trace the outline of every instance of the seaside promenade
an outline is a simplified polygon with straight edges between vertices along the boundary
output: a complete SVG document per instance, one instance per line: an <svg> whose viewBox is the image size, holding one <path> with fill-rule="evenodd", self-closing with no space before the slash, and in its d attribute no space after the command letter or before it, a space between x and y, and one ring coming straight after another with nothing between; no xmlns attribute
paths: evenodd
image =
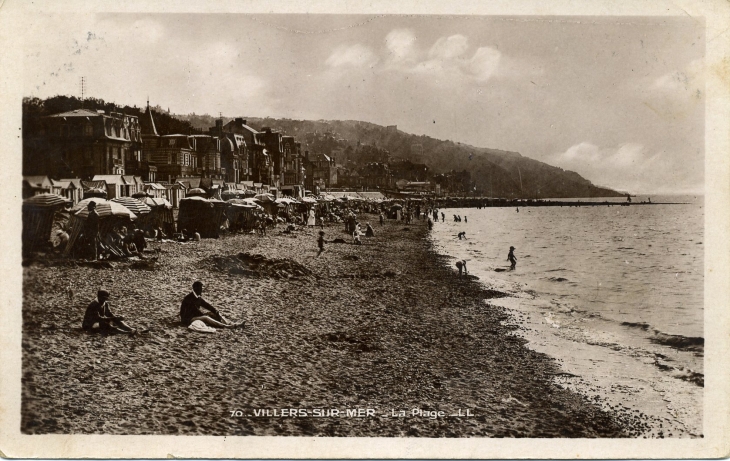
<svg viewBox="0 0 730 461"><path fill-rule="evenodd" d="M559 368L550 358L525 348L523 340L511 334L520 322L488 301L502 294L484 289L470 277L461 277L429 248L425 220L409 224L387 219L384 227L375 224L376 235L354 246L340 224L325 227L327 241L342 237L346 243L328 243L322 256L316 259L318 227L285 234L273 229L266 237L236 234L197 242L152 244L161 251L158 263L148 267L125 261L86 265L35 262L24 267L22 432L37 434L64 433L337 436L490 437L639 437L647 427L640 414L632 418L608 414L582 397L553 384ZM205 298L233 320L247 320L247 328L202 335L182 327L177 316L181 301L196 279L206 284ZM113 309L136 326L149 327L149 336L89 335L80 329L85 308L102 286L110 292ZM285 271L241 270L239 254L245 252L296 270ZM377 221L376 215L361 215L361 220ZM73 299L66 292L71 283Z"/></svg>

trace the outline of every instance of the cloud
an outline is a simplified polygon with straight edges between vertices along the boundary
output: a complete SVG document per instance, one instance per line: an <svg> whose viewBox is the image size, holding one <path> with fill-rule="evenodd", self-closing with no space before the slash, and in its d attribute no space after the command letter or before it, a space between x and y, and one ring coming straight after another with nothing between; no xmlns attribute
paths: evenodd
<svg viewBox="0 0 730 461"><path fill-rule="evenodd" d="M326 61L327 65L334 68L341 67L371 67L377 63L378 59L371 49L365 46L358 44L348 46L344 45L336 48Z"/></svg>
<svg viewBox="0 0 730 461"><path fill-rule="evenodd" d="M469 72L479 81L485 81L491 78L497 70L500 64L501 54L498 50L488 47L479 47L471 59L468 65Z"/></svg>
<svg viewBox="0 0 730 461"><path fill-rule="evenodd" d="M416 38L412 31L408 29L394 29L385 37L386 47L392 61L405 61L415 59L417 51L416 46Z"/></svg>
<svg viewBox="0 0 730 461"><path fill-rule="evenodd" d="M465 36L457 34L449 37L440 37L429 51L429 57L432 59L448 61L461 57L469 49L468 40Z"/></svg>
<svg viewBox="0 0 730 461"><path fill-rule="evenodd" d="M581 142L570 147L564 152L554 154L546 159L546 162L577 173L596 184L634 193L678 193L702 190L703 174L701 170L689 168L684 160L684 155L673 152L653 152L641 143L625 143L617 146L603 147L587 142Z"/></svg>

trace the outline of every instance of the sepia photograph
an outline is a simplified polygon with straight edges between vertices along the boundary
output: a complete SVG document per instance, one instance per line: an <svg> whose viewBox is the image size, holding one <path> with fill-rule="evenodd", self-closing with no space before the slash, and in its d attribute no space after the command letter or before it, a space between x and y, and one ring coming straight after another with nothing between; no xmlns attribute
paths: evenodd
<svg viewBox="0 0 730 461"><path fill-rule="evenodd" d="M728 89L728 61L717 71L717 49L727 52L727 36L707 10L729 15L722 2L697 2L699 13L657 10L589 11L478 12L451 8L352 11L331 5L275 11L253 3L244 8L146 8L120 9L53 8L44 2L0 12L13 27L13 89L4 98L9 162L4 176L10 205L3 231L8 293L7 353L17 350L3 384L3 427L9 428L0 449L23 442L23 457L198 457L539 457L548 455L530 440L570 448L562 457L597 457L601 446L614 456L727 456L727 394L727 179ZM125 440L144 440L150 451L124 451Z"/></svg>

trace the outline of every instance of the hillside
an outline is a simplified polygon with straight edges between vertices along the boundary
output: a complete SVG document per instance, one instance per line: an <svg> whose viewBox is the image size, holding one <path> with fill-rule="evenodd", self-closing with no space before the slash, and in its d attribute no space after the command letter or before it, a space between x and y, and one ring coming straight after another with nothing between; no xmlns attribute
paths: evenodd
<svg viewBox="0 0 730 461"><path fill-rule="evenodd" d="M293 136L306 147L305 134L313 132L333 132L335 136L330 143L309 144L307 148L327 153L348 151L347 160L355 164L363 163L363 146L368 145L388 150L391 156L427 164L434 175L451 171L466 171L470 173L472 186L476 188L476 193L489 196L535 198L600 197L623 196L623 193L596 186L576 173L525 157L518 153L493 149L476 147L456 142L411 134L366 122L348 120L340 121L317 121L245 117L250 125L257 129L267 126ZM187 121L197 128L206 129L215 124L215 118L206 115L175 116ZM224 117L224 122L230 120Z"/></svg>

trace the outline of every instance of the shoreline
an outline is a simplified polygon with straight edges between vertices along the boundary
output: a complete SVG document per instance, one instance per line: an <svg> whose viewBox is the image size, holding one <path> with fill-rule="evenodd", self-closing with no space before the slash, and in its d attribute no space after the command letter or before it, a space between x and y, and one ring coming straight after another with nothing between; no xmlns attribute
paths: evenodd
<svg viewBox="0 0 730 461"><path fill-rule="evenodd" d="M541 291L535 277L543 273L529 272L530 277L518 272L515 277L499 273L492 259L482 257L481 251L471 250L458 244L452 244L457 228L447 224L446 232L437 229L430 237L436 249L452 262L459 259L476 260L475 266L470 263L470 273L475 274L485 289L502 291L506 296L489 301L494 305L501 306L518 320L519 328L515 333L526 340L526 347L553 357L563 373L554 380L556 385L575 391L609 411L626 414L641 413L649 428L644 435L654 438L703 437L702 412L704 377L701 368L687 367L688 360L704 357L704 338L662 333L645 322L630 322L611 319L582 305L579 298L567 303L558 294Z"/></svg>
<svg viewBox="0 0 730 461"><path fill-rule="evenodd" d="M161 256L154 270L133 269L130 262L111 263L112 269L36 263L24 268L22 414L22 433L56 433L439 437L637 437L649 430L645 415L604 411L581 395L555 385L555 377L563 374L554 359L525 347L527 341L515 335L518 319L488 301L498 295L469 277L459 277L428 241L425 220L409 225L389 220L360 246L352 245L339 224L326 227L326 239L345 238L345 244L328 243L322 256L315 259L317 227L284 235L273 229L265 239L250 235L235 235L188 244L162 243ZM197 278L206 283L204 297L232 320L247 319L245 330L225 330L207 335L186 330L175 320L180 301ZM152 333L135 337L89 334L79 330L83 311L97 289L102 286L111 292L113 309L135 326L147 326ZM279 262L243 270L237 255L243 251ZM314 416L314 410L374 410L363 417ZM64 288L73 280L75 300L68 300ZM296 416L281 416L281 409L305 410ZM278 410L278 416L255 416L265 410ZM376 222L374 214L361 218Z"/></svg>

